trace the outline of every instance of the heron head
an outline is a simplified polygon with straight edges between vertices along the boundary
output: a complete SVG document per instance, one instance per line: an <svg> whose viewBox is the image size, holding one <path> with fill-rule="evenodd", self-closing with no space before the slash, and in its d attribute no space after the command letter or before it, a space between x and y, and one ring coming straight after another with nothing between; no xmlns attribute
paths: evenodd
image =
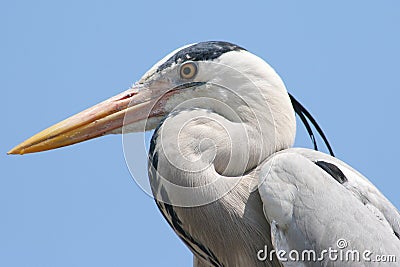
<svg viewBox="0 0 400 267"><path fill-rule="evenodd" d="M135 83L127 90L42 131L10 150L8 154L24 154L48 150L73 144L112 133L133 132L144 131L154 129L168 114L179 109L198 108L204 108L222 113L231 119L238 116L240 120L249 120L248 114L253 114L254 120L261 120L265 119L262 114L272 112L271 108L279 107L290 111L280 123L289 127L294 139L295 125L294 113L284 85L280 78L270 66L260 58L233 44L225 42L212 41L188 45L174 51L154 65L139 81Z"/></svg>

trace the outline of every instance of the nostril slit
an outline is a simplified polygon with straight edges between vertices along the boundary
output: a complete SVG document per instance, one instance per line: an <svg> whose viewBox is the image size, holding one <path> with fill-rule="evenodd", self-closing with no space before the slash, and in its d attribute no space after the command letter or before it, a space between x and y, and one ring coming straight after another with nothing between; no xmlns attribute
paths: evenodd
<svg viewBox="0 0 400 267"><path fill-rule="evenodd" d="M124 100L132 97L138 93L129 93L127 94L118 100L121 101L119 100Z"/></svg>

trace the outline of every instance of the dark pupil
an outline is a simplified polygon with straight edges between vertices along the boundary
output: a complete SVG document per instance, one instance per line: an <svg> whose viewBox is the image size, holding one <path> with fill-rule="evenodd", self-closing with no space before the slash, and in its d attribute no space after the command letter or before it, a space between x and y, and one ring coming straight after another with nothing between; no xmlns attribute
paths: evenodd
<svg viewBox="0 0 400 267"><path fill-rule="evenodd" d="M184 75L189 75L191 72L191 68L189 67L184 67L183 72Z"/></svg>

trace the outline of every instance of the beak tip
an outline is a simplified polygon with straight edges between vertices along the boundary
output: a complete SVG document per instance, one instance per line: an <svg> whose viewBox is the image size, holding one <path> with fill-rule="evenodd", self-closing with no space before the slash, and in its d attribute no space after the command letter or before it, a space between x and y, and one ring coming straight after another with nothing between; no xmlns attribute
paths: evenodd
<svg viewBox="0 0 400 267"><path fill-rule="evenodd" d="M11 149L11 150L7 152L7 155L18 155L16 154L23 155L24 153L24 149L22 149L18 146L15 147Z"/></svg>

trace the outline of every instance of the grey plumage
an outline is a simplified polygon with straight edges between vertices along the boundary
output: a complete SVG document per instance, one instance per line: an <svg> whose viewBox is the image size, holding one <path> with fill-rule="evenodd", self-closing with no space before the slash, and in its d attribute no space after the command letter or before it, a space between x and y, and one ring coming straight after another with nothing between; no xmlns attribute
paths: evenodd
<svg viewBox="0 0 400 267"><path fill-rule="evenodd" d="M195 255L194 266L280 266L300 263L282 262L274 255L271 260L261 261L257 258L257 252L266 246L271 249L296 250L300 251L313 249L317 254L330 247L335 248L337 241L342 238L349 242L349 247L361 251L368 249L376 253L400 256L400 241L398 237L400 216L395 207L371 184L361 175L337 159L321 153L306 149L291 149L295 133L293 110L283 84L273 70L266 64L246 51L227 51L212 61L220 65L198 65L203 72L198 80L207 82L176 102L177 106L160 125L154 134L150 151L150 183L159 208L171 226ZM344 266L360 264L353 262L340 262L324 259L319 262L302 262L307 266ZM241 75L226 70L221 65L245 71L251 82L241 81ZM217 107L209 99L227 103L238 118L228 115L228 110ZM170 185L189 188L189 192L183 192ZM192 99L198 99L189 105L178 105ZM165 64L161 62L161 66L174 67L172 63ZM363 263L372 266L377 263ZM217 77L213 72L219 72Z"/></svg>

